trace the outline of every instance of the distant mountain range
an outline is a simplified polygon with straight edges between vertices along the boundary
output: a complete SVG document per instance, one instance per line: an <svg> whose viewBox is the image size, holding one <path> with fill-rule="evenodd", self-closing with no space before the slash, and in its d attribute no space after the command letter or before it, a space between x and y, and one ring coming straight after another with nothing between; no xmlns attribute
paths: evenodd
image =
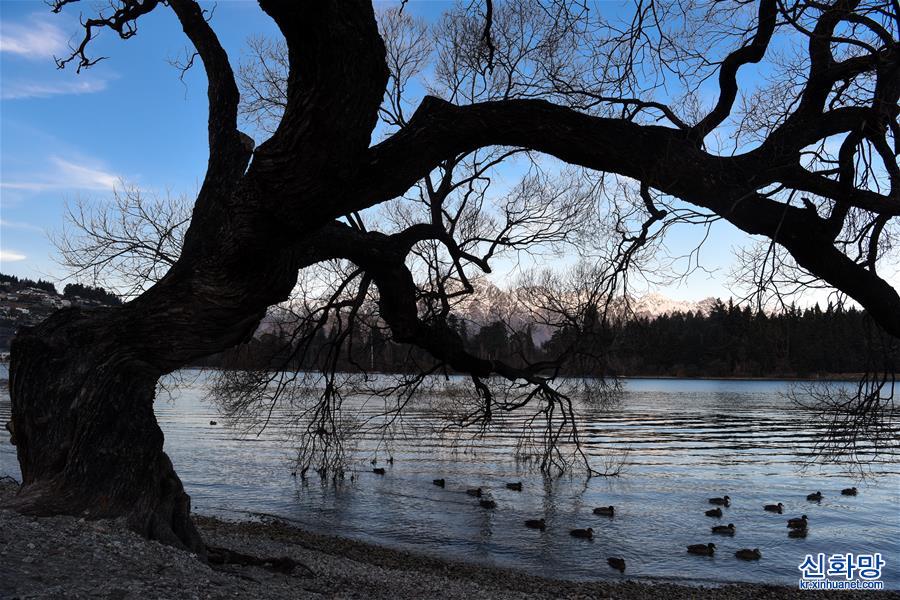
<svg viewBox="0 0 900 600"><path fill-rule="evenodd" d="M474 335L483 327L497 321L504 321L514 330L525 331L530 325L535 346L539 346L550 339L554 328L537 322L521 302L522 289L504 290L489 283L482 283L479 290L454 308L453 313L465 323L469 334ZM695 301L681 300L674 300L660 293L651 293L640 297L629 298L627 304L629 313L632 317L652 319L664 315L692 312L707 316L717 299L710 297ZM276 332L279 328L277 313L270 312L263 320L257 330L257 335ZM622 299L616 303L622 309L627 305Z"/></svg>
<svg viewBox="0 0 900 600"><path fill-rule="evenodd" d="M520 290L505 291L495 286L490 285L485 287L458 308L455 314L468 322L470 333L476 333L481 327L501 319L517 330L525 330L530 324L534 343L539 346L548 340L552 334L552 328L534 321L518 300ZM668 315L678 312L685 313L690 312L708 315L717 298L710 297L696 301L674 300L660 293L651 293L640 297L627 299L628 313L633 317L652 319L664 315ZM622 310L627 305L623 300L619 300L617 304Z"/></svg>
<svg viewBox="0 0 900 600"><path fill-rule="evenodd" d="M515 327L518 322L526 323L525 316L516 314L523 310L518 299L520 290L505 291L493 285L487 285L457 309L458 316L478 325L484 325L497 320L507 320ZM717 298L709 297L695 301L671 299L660 293L650 293L640 297L629 297L627 305L632 316L650 318L676 313L699 312L704 315L708 315ZM619 300L618 305L623 308L626 302Z"/></svg>
<svg viewBox="0 0 900 600"><path fill-rule="evenodd" d="M632 301L632 310L636 316L652 318L664 315L670 315L677 312L684 313L691 312L695 313L699 312L705 316L709 314L717 299L713 297L708 297L698 301L680 300L673 300L660 293L650 293Z"/></svg>

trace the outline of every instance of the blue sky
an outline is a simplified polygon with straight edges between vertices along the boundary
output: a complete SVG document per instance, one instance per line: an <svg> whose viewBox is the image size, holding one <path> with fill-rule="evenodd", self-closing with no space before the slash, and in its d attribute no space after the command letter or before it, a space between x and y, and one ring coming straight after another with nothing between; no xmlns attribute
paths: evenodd
<svg viewBox="0 0 900 600"><path fill-rule="evenodd" d="M110 57L77 76L73 66L58 71L51 57L65 54L67 43L80 34L79 11L90 9L89 3L71 5L61 14L53 15L42 1L31 0L0 0L0 241L0 269L5 273L58 280L66 275L53 261L53 248L46 235L61 228L65 202L79 199L91 202L107 202L113 186L122 180L148 191L194 194L203 177L207 157L205 80L199 65L180 82L178 70L168 62L184 55L187 41L171 11L161 7L139 21L139 34L126 42L105 31L89 47L94 56ZM727 296L727 272L732 260L731 248L747 240L729 224L716 224L702 252L703 265L715 273L698 272L679 286L662 288L663 293L677 299L698 299L712 295ZM212 23L235 66L244 51L246 39L253 35L277 36L276 27L253 1L230 0L217 3ZM669 245L675 254L687 251L704 235L700 228L684 226L670 235ZM408 9L429 19L442 12L447 2L411 2Z"/></svg>
<svg viewBox="0 0 900 600"><path fill-rule="evenodd" d="M139 35L125 42L105 31L91 46L93 54L110 58L77 75L73 66L58 71L52 57L63 54L71 37L79 34L79 11L90 7L73 5L59 15L52 14L43 2L1 0L0 7L0 166L2 271L19 275L58 277L64 275L51 259L53 250L45 233L60 229L65 201L77 199L100 202L109 198L112 187L121 179L144 189L194 193L203 177L207 155L204 76L199 68L187 74L184 85L168 61L184 55L186 39L172 12L162 7L139 21ZM223 2L216 9L215 26L230 54L236 59L249 33L275 34L274 24L251 2Z"/></svg>

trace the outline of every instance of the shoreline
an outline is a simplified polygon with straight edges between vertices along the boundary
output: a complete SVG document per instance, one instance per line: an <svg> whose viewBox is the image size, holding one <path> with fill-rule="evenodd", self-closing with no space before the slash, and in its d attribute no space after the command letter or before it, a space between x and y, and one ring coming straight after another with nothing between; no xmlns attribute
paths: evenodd
<svg viewBox="0 0 900 600"><path fill-rule="evenodd" d="M663 375L622 375L618 378L625 380L629 379L646 380L658 379L663 380L696 380L713 381L717 380L726 381L762 381L811 382L856 382L865 374L840 373L838 374L823 374L816 376L785 375L781 376L685 376Z"/></svg>
<svg viewBox="0 0 900 600"><path fill-rule="evenodd" d="M193 555L137 536L120 521L89 521L66 516L35 518L0 509L0 598L108 598L117 600L145 598L382 598L389 600L428 598L498 598L507 599L594 598L639 599L665 597L669 600L696 598L753 599L811 598L845 598L837 592L803 591L796 588L753 583L691 585L661 581L571 581L534 576L522 570L455 561L307 531L280 520L234 521L194 515L194 520L208 544L264 558L290 557L313 571L309 577L301 567L288 575L257 567L233 566L211 568ZM14 485L0 485L0 505L16 491ZM894 596L897 592L883 592L880 597ZM598 565L598 575L607 567Z"/></svg>
<svg viewBox="0 0 900 600"><path fill-rule="evenodd" d="M862 373L822 373L824 374L802 376L797 374L787 375L739 376L723 376L707 375L689 376L667 375L652 375L640 374L608 376L612 379L616 378L622 380L632 379L637 380L683 380L688 381L692 380L713 381L717 380L726 381L770 381L775 382L779 381L792 382L856 382L865 375ZM224 370L217 367L189 366L184 370ZM369 375L399 375L403 373L383 372L373 372ZM562 377L565 378L586 378L578 375ZM0 383L8 383L8 378L0 378ZM0 361L0 365L9 365L8 361ZM357 374L353 372L347 372L343 374Z"/></svg>
<svg viewBox="0 0 900 600"><path fill-rule="evenodd" d="M630 374L608 375L608 379L630 380L676 380L689 381L693 380L710 381L767 381L776 382L780 381L789 382L857 382L865 373L822 373L806 375L793 374L752 376L736 375L704 375L690 376L672 375ZM212 370L226 370L220 367L189 366L184 368L203 371ZM588 379L593 376L577 375L561 375L559 380L576 379ZM392 376L405 374L401 372L373 371L368 375L383 375ZM359 372L345 371L340 373L346 375L359 375ZM453 372L450 376L463 377L464 375Z"/></svg>

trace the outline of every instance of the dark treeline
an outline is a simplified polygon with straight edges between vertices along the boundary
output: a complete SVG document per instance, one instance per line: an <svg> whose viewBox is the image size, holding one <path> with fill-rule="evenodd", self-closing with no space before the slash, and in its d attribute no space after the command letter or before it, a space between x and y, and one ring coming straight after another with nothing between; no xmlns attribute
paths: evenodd
<svg viewBox="0 0 900 600"><path fill-rule="evenodd" d="M71 300L77 298L84 300L91 300L108 305L118 305L122 302L116 295L98 286L93 286L76 283L69 283L63 289L62 297ZM0 284L8 284L9 291L19 291L31 288L43 291L53 295L59 295L55 286L52 282L40 279L36 281L28 278L20 278L16 276L0 273Z"/></svg>
<svg viewBox="0 0 900 600"><path fill-rule="evenodd" d="M805 376L823 374L862 373L877 366L884 367L876 350L880 345L879 335L863 311L830 306L823 310L819 305L803 309L792 306L781 313L769 314L717 301L708 314L677 313L652 319L638 319L625 324L611 351L612 364L623 373L680 376ZM876 365L870 364L874 357L880 362Z"/></svg>
<svg viewBox="0 0 900 600"><path fill-rule="evenodd" d="M851 308L817 306L801 309L794 306L773 315L717 300L708 314L690 312L631 319L612 326L596 326L586 333L560 329L541 345L534 343L534 328L515 332L499 321L480 327L451 316L447 323L460 334L469 350L485 358L502 360L519 365L547 360L579 344L595 348L587 354L603 356L598 360L573 360L561 371L566 375L632 375L695 377L796 377L859 373L884 364L870 365L879 338L864 312ZM325 363L332 334L319 330L309 341L306 354L294 351L288 335L264 334L224 355L212 357L204 364L237 368L284 367L292 369L320 369ZM335 362L338 371L402 372L431 365L431 359L421 350L391 342L383 330L357 328L352 330ZM893 350L894 363L899 358Z"/></svg>
<svg viewBox="0 0 900 600"><path fill-rule="evenodd" d="M17 291L29 288L38 289L56 295L57 293L55 285L51 282L40 279L36 281L26 278L20 278L16 276L0 273L0 283L8 283L10 291Z"/></svg>
<svg viewBox="0 0 900 600"><path fill-rule="evenodd" d="M92 300L109 305L117 305L121 304L121 300L115 295L100 287L72 283L65 286L63 292L63 296L68 299L79 298L86 300Z"/></svg>

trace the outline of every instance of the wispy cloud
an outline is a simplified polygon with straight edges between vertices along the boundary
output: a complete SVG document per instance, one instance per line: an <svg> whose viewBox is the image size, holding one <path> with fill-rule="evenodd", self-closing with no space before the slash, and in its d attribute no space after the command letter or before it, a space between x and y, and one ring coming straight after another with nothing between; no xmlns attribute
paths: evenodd
<svg viewBox="0 0 900 600"><path fill-rule="evenodd" d="M36 13L19 21L0 20L0 53L8 54L23 59L49 62L53 57L66 55L70 51L67 35L62 28L46 20L49 16L42 13ZM15 100L35 98L44 98L62 95L76 95L96 93L106 89L109 77L87 76L75 77L74 73L60 73L49 79L36 79L33 72L29 72L22 77L11 78L8 73L0 87L0 100Z"/></svg>
<svg viewBox="0 0 900 600"><path fill-rule="evenodd" d="M15 262L24 260L27 258L25 255L10 251L0 249L0 262Z"/></svg>
<svg viewBox="0 0 900 600"><path fill-rule="evenodd" d="M5 82L0 90L0 100L14 100L34 98L45 98L60 95L77 95L94 93L104 91L107 87L107 80L94 78L94 79L83 78L76 81L43 82L29 81L19 81Z"/></svg>
<svg viewBox="0 0 900 600"><path fill-rule="evenodd" d="M50 159L58 168L63 181L74 187L85 189L111 190L119 184L121 178L111 173L97 168L93 168L79 164L55 156Z"/></svg>
<svg viewBox="0 0 900 600"><path fill-rule="evenodd" d="M29 223L16 221L11 221L4 219L0 219L0 228L21 230L26 231L30 231L38 233L44 233L44 228Z"/></svg>
<svg viewBox="0 0 900 600"><path fill-rule="evenodd" d="M20 23L5 21L0 21L0 52L8 52L28 59L43 60L61 54L67 50L67 41L68 37L61 28L44 20L45 17L32 16L27 22Z"/></svg>
<svg viewBox="0 0 900 600"><path fill-rule="evenodd" d="M39 178L14 181L0 181L0 188L4 189L36 192L71 189L76 190L87 190L112 191L121 181L120 177L97 166L81 164L56 156L51 156L49 162L52 167Z"/></svg>

